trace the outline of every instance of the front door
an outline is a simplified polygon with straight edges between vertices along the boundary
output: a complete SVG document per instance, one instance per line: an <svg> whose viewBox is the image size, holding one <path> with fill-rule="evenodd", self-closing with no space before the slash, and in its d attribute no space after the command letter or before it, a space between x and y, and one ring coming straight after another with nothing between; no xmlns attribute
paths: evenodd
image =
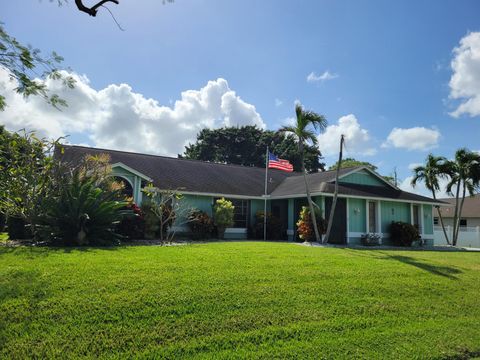
<svg viewBox="0 0 480 360"><path fill-rule="evenodd" d="M334 244L346 244L347 227L346 204L346 199L342 198L337 198L337 200L331 231L330 236L329 243ZM325 200L325 207L326 221L328 222L333 199L334 198L326 197Z"/></svg>

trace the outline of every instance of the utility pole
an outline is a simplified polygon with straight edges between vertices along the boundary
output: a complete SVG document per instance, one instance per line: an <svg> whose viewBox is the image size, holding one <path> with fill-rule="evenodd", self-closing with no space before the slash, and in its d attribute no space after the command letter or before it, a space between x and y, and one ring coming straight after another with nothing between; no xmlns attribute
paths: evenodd
<svg viewBox="0 0 480 360"><path fill-rule="evenodd" d="M331 208L330 210L329 219L328 223L327 230L323 243L327 243L329 240L332 225L338 196L338 188L339 172L340 172L343 153L344 140L344 136L342 133L340 141L340 147L338 165L336 171L335 184L334 195Z"/></svg>

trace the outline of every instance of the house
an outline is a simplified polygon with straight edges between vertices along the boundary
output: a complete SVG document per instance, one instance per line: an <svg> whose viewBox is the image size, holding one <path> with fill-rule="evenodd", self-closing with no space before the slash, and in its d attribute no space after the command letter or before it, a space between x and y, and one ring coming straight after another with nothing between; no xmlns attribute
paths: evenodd
<svg viewBox="0 0 480 360"><path fill-rule="evenodd" d="M460 224L458 242L458 246L475 247L480 247L480 193L473 196L467 196L465 199L462 211L460 215ZM451 205L449 206L441 206L440 208L446 229L447 233L451 240L453 229L453 223L455 208L455 198L445 198L439 200ZM434 241L436 245L442 245L446 244L444 235L437 212L436 210L434 213Z"/></svg>
<svg viewBox="0 0 480 360"><path fill-rule="evenodd" d="M125 181L129 193L139 205L142 201L142 189L148 182L163 190L177 190L183 194L183 199L190 207L199 209L211 215L214 202L218 198L224 197L232 201L235 207L235 225L226 231L225 238L244 239L248 237L248 228L254 224L255 214L259 211L263 211L265 198L268 211L279 218L286 226L286 236L290 241L296 237L296 224L301 207L307 205L304 178L300 173L290 173L269 169L267 196L264 195L265 179L265 168L223 164L112 150L100 149L78 146L65 146L62 159L67 162L78 162L87 154L97 155L103 153L109 154L113 170L113 175ZM392 221L402 221L417 225L427 244L433 244L433 206L443 204L426 197L402 191L365 166L340 169L339 194L332 230L331 242L341 244L358 244L363 233L377 233L381 235L384 243L388 243L388 229ZM306 175L313 199L321 210L323 217L327 219L331 209L335 180L335 171L326 171Z"/></svg>

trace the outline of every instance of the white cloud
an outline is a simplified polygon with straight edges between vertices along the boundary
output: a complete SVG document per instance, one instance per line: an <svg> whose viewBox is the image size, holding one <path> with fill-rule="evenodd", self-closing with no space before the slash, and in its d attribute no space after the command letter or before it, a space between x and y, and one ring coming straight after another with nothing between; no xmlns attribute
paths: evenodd
<svg viewBox="0 0 480 360"><path fill-rule="evenodd" d="M275 105L276 107L280 107L283 103L283 101L277 98L275 100Z"/></svg>
<svg viewBox="0 0 480 360"><path fill-rule="evenodd" d="M5 95L8 106L4 112L0 112L0 123L10 130L17 130L24 128L38 131L42 136L55 137L71 134L82 134L90 138L93 146L158 154L174 155L183 152L185 145L195 140L197 132L205 127L212 128L241 125L256 125L265 129L265 124L253 105L246 103L230 88L226 80L221 78L209 82L199 90L188 90L181 93L180 98L171 107L161 105L155 100L134 92L128 84L112 84L98 91L92 88L87 77L72 74L76 80L75 89L66 89L59 81L46 80L47 88L66 100L69 106L61 111L54 109L37 96L26 99L14 92L16 84L10 81L7 72L0 68L0 94Z"/></svg>
<svg viewBox="0 0 480 360"><path fill-rule="evenodd" d="M312 83L323 82L325 81L334 79L338 77L340 75L332 73L331 74L328 70L323 73L324 74L318 75L313 71L306 77L307 82Z"/></svg>
<svg viewBox="0 0 480 360"><path fill-rule="evenodd" d="M471 32L460 40L460 45L453 50L454 57L451 62L451 66L453 73L449 83L450 89L450 93L449 97L452 99L460 99L462 102L450 115L458 117L464 114L472 117L480 115L480 32Z"/></svg>
<svg viewBox="0 0 480 360"><path fill-rule="evenodd" d="M402 181L398 186L401 190L421 195L426 196L432 198L432 192L426 188L424 182L417 182L416 186L412 188L411 182L414 176L409 176ZM450 197L445 191L448 181L447 179L439 179L440 191L436 192L436 198L445 198Z"/></svg>
<svg viewBox="0 0 480 360"><path fill-rule="evenodd" d="M439 131L435 129L430 129L423 127L415 127L406 129L398 128L394 128L390 133L386 141L381 147L387 147L392 146L396 148L403 148L409 150L426 150L431 149L437 146L441 135Z"/></svg>
<svg viewBox="0 0 480 360"><path fill-rule="evenodd" d="M318 136L319 147L323 155L327 156L331 155L338 154L340 137L342 134L345 135L345 152L350 155L373 155L376 153L376 149L372 144L372 140L369 132L361 127L355 115L350 114L340 118L337 125L329 125L324 133Z"/></svg>
<svg viewBox="0 0 480 360"><path fill-rule="evenodd" d="M412 163L408 165L408 169L410 170L414 170L417 167L425 165L422 163Z"/></svg>

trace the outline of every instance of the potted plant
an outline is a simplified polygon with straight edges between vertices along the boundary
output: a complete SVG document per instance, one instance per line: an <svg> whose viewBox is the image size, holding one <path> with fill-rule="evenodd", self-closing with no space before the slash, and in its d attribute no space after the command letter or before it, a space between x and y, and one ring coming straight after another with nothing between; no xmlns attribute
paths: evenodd
<svg viewBox="0 0 480 360"><path fill-rule="evenodd" d="M361 235L361 239L362 245L367 246L376 246L380 245L381 236L379 234L373 233L368 233Z"/></svg>
<svg viewBox="0 0 480 360"><path fill-rule="evenodd" d="M217 200L214 206L214 222L217 227L218 235L219 239L223 239L226 228L233 226L234 222L234 210L235 208L231 201L222 198Z"/></svg>

